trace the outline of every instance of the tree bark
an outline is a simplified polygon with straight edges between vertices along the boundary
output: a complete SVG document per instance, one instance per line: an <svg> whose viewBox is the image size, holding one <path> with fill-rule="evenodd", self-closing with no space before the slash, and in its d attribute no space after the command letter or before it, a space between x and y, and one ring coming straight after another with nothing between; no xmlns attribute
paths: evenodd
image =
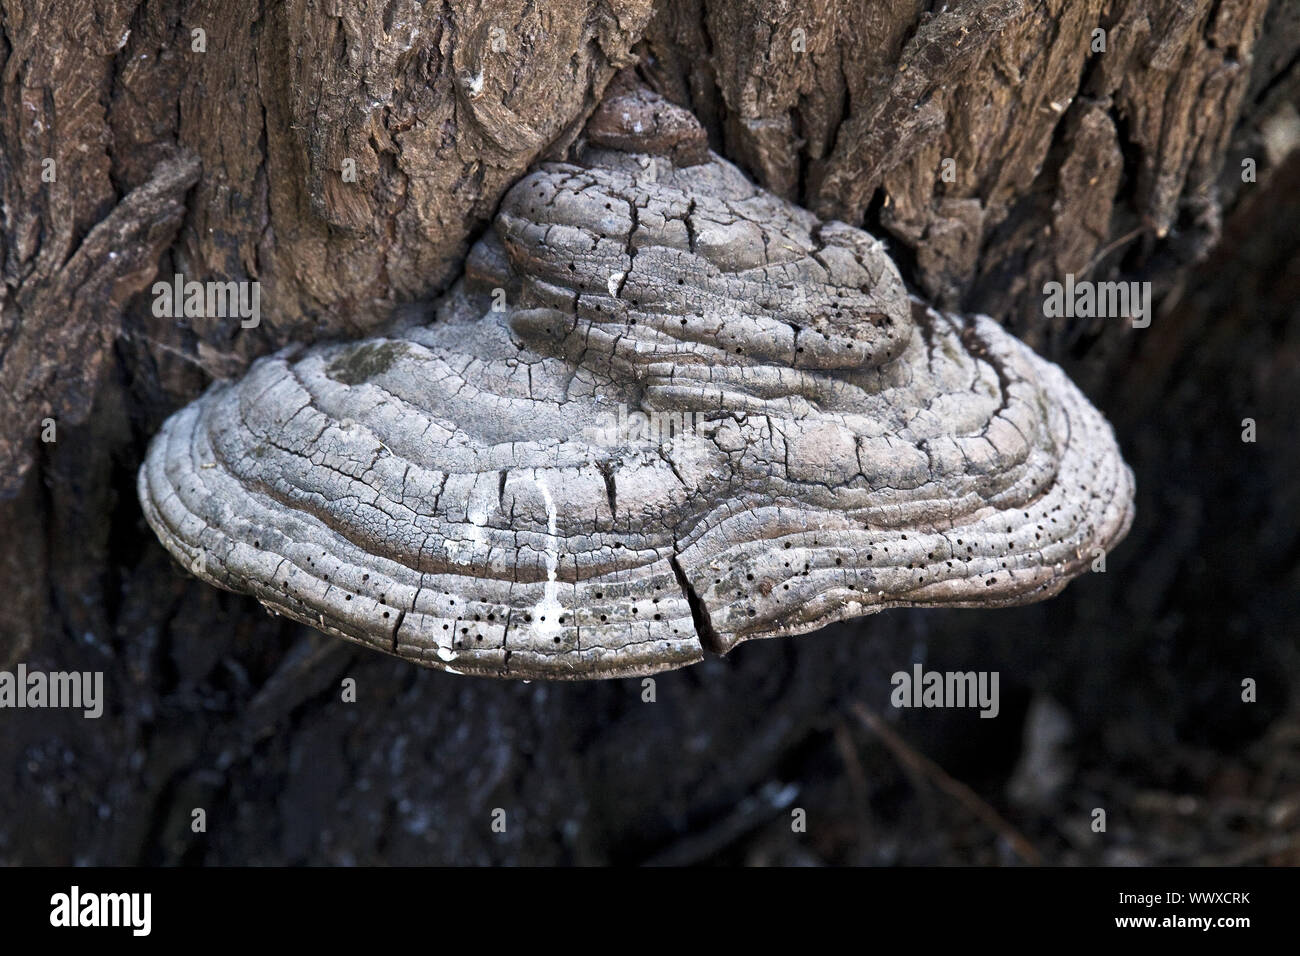
<svg viewBox="0 0 1300 956"><path fill-rule="evenodd" d="M889 711L901 734L992 803L1053 862L1172 862L1227 858L1284 827L1267 813L1300 775L1295 738L1300 509L1288 467L1300 390L1300 152L1300 14L1284 0L962 0L944 5L833 0L477 0L471 3L148 0L0 0L0 538L0 667L104 671L108 709L98 721L65 711L0 711L0 863L909 861L999 860L999 837L909 777L857 714L888 707L890 673L911 667L999 670L1004 702L999 720ZM634 65L652 86L701 117L714 148L772 191L882 236L911 286L942 307L989 313L1069 372L1113 422L1139 481L1138 524L1107 566L1047 604L998 612L892 612L792 641L766 642L658 679L652 704L638 680L550 687L460 679L368 653L266 615L254 601L202 586L169 561L141 519L133 481L148 438L172 410L283 345L370 334L390 323L426 318L505 191L534 161L566 151L617 70ZM1067 275L1152 282L1158 307L1150 328L1043 316L1042 285ZM150 286L173 277L261 283L262 323L155 316ZM1172 837L1174 814L1141 797L1183 787L1199 797L1229 789L1259 810L1244 834L1206 800L1197 839ZM1069 714L1062 785L1028 795L1018 788L1048 713ZM1114 807L1108 840L1087 831L1089 809ZM808 809L808 834L790 833L790 807ZM1240 682L1259 680L1259 703L1241 704ZM340 700L342 678L357 680L358 703ZM503 835L489 828L494 807L512 821ZM1242 443L1242 419L1255 419L1259 441ZM206 810L207 832L192 832L193 809Z"/></svg>

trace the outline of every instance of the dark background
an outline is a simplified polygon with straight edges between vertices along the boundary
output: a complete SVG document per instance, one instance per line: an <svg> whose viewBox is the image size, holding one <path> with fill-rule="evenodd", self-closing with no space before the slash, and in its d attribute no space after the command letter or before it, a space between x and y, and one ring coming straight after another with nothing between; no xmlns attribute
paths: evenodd
<svg viewBox="0 0 1300 956"><path fill-rule="evenodd" d="M1300 11L1267 0L912 4L719 0L696 4L570 0L434 10L415 3L357 3L337 16L302 3L70 2L43 19L29 2L0 3L0 667L104 671L108 710L97 722L67 711L0 711L0 863L128 863L1300 863L1300 487L1294 479L1300 436ZM253 601L203 586L170 561L144 525L134 494L134 472L157 425L210 381L287 342L362 335L428 310L507 186L536 158L567 146L615 69L630 66L704 120L715 147L773 190L884 236L912 287L947 307L989 312L1065 368L1112 421L1138 482L1137 522L1106 564L1041 605L999 611L892 611L797 639L762 642L656 680L656 703L642 703L640 681L523 685L429 673L269 616ZM263 283L263 326L191 325L150 315L148 285L177 271L197 279L255 278ZM1042 319L1040 286L1067 273L1154 282L1158 307L1151 325ZM917 661L934 670L998 670L1002 713L894 710L888 677ZM330 171L356 156L362 183L345 190ZM462 78L484 69L484 95L469 98ZM785 39L796 26L807 32L807 51L795 56ZM189 51L193 25L207 27L208 53ZM59 160L58 184L39 181L44 156ZM934 170L956 157L958 182L939 182ZM1090 53L1090 30L1107 28L1107 52ZM1241 182L1241 158L1257 159L1258 182ZM342 678L356 678L358 702L340 702ZM37 439L46 416L58 420L57 442ZM807 833L791 832L791 809L807 811ZM206 809L207 833L190 831L194 807ZM1258 702L1240 700L1245 677L1258 681ZM506 810L506 833L491 832L492 809ZM1242 442L1242 419L1257 421L1258 441ZM1107 810L1106 832L1090 829L1094 807ZM500 23L507 49L489 46Z"/></svg>

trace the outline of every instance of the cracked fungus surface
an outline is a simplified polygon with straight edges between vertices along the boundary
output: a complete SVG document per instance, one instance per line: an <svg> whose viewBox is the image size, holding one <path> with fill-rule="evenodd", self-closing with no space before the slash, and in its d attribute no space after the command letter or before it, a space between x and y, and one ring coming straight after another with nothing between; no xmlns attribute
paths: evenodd
<svg viewBox="0 0 1300 956"><path fill-rule="evenodd" d="M752 638L791 635L895 605L998 606L1052 596L1125 534L1132 517L1133 483L1108 424L1063 374L987 318L943 315L910 298L884 248L864 231L818 218L758 188L717 156L680 167L670 157L587 145L579 162L546 164L516 184L433 323L387 338L285 351L258 361L240 382L219 384L165 422L138 476L145 515L167 548L205 581L249 594L280 614L421 664L466 674L551 679L631 676L679 667Z"/></svg>

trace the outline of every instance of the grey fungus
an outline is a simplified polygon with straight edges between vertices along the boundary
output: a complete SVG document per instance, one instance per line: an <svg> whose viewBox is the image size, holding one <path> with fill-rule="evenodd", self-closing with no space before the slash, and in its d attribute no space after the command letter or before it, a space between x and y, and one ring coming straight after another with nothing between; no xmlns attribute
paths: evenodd
<svg viewBox="0 0 1300 956"><path fill-rule="evenodd" d="M547 162L515 184L431 323L363 342L290 348L257 361L239 382L220 382L168 419L151 445L137 481L145 516L167 549L208 583L252 595L274 611L367 646L454 673L529 679L580 679L642 675L690 664L750 639L801 634L829 623L899 606L995 607L1051 597L1125 535L1133 516L1133 481L1108 424L1064 374L986 317L943 314L910 297L882 243L845 223L827 222L763 190L711 152L693 116L626 83L607 96L567 162Z"/></svg>

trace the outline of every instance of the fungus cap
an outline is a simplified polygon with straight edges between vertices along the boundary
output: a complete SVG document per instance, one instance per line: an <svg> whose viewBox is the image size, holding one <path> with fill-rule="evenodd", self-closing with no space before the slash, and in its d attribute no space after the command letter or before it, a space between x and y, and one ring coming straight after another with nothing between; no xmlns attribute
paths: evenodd
<svg viewBox="0 0 1300 956"><path fill-rule="evenodd" d="M558 679L633 676L679 667L753 638L801 634L828 623L898 606L991 607L1052 596L1128 532L1134 485L1108 424L1061 371L985 317L943 314L910 297L882 244L861 230L816 216L757 187L736 168L707 151L691 114L624 85L601 108L572 162L546 162L514 186L431 324L360 342L289 348L256 362L241 381L218 383L163 424L138 474L143 512L167 549L202 578L325 631L428 666L483 676Z"/></svg>

